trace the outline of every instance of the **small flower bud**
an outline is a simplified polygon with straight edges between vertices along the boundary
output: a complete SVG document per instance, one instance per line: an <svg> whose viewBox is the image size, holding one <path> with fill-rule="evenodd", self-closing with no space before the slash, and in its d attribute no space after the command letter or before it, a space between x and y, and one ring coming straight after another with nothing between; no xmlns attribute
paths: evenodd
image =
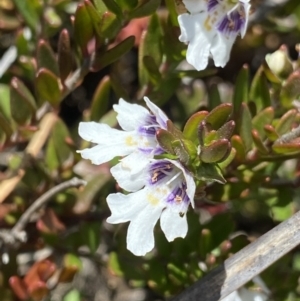
<svg viewBox="0 0 300 301"><path fill-rule="evenodd" d="M266 60L267 64L270 69L278 78L282 79L286 79L293 71L292 61L290 60L287 49L285 45L282 45L278 50L271 54L266 55Z"/></svg>

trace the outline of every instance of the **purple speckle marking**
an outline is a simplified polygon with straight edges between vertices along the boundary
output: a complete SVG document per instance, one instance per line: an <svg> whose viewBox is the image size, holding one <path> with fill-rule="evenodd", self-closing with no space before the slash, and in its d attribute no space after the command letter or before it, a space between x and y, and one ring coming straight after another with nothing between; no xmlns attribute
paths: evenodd
<svg viewBox="0 0 300 301"><path fill-rule="evenodd" d="M167 202L170 203L182 203L189 204L189 197L187 196L186 189L186 184L184 183L182 183L181 187L177 187L172 191L168 197Z"/></svg>
<svg viewBox="0 0 300 301"><path fill-rule="evenodd" d="M163 179L170 175L170 174L173 170L173 166L169 161L163 160L159 160L150 165L149 171L150 175L150 177L149 181L150 185L154 185L158 183Z"/></svg>
<svg viewBox="0 0 300 301"><path fill-rule="evenodd" d="M157 120L155 116L151 114L151 116L150 114L145 122L145 125L139 127L138 130L139 133L144 136L153 136L154 138L157 129L161 128L161 127L157 121Z"/></svg>
<svg viewBox="0 0 300 301"><path fill-rule="evenodd" d="M243 6L239 4L239 7L233 11L228 15L225 15L223 19L220 22L217 28L221 32L227 34L235 34L241 32L243 28L245 25L245 11Z"/></svg>
<svg viewBox="0 0 300 301"><path fill-rule="evenodd" d="M218 0L208 0L208 11L212 11L210 10L215 9L213 8L219 4Z"/></svg>

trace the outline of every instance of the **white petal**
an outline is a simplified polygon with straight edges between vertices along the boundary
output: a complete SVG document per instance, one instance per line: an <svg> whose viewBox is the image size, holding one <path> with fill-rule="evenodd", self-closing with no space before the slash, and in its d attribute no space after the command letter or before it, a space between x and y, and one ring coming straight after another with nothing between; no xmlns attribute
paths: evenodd
<svg viewBox="0 0 300 301"><path fill-rule="evenodd" d="M122 161L111 168L111 172L114 177L118 183L120 187L128 191L136 191L142 188L145 184L145 177L144 172L146 171L145 168L149 162L149 156L144 155L142 152L137 152L137 151L120 160Z"/></svg>
<svg viewBox="0 0 300 301"><path fill-rule="evenodd" d="M240 297L237 291L235 291L233 292L221 300L224 301L243 301Z"/></svg>
<svg viewBox="0 0 300 301"><path fill-rule="evenodd" d="M162 128L166 128L166 123L168 119L169 119L161 109L152 102L150 101L148 97L144 97L144 101L145 101L148 107L151 111L156 117L156 119L159 124Z"/></svg>
<svg viewBox="0 0 300 301"><path fill-rule="evenodd" d="M100 124L93 122L81 122L79 125L79 134L83 139L100 144L91 148L82 150L76 151L81 154L84 159L90 159L93 164L101 164L110 160L117 156L125 156L129 154L134 151L137 147L137 140L138 138L134 132L126 132L113 129L108 126L104 124Z"/></svg>
<svg viewBox="0 0 300 301"><path fill-rule="evenodd" d="M228 37L225 36L220 33L215 36L215 37L213 41L213 44L211 48L211 53L216 67L224 67L228 61L229 60L232 46L236 38L237 34L232 34Z"/></svg>
<svg viewBox="0 0 300 301"><path fill-rule="evenodd" d="M191 13L199 13L201 11L206 9L207 7L207 3L204 1L187 0L183 0L183 2L187 10Z"/></svg>
<svg viewBox="0 0 300 301"><path fill-rule="evenodd" d="M182 217L176 212L167 207L162 213L161 215L160 222L161 228L165 234L166 237L168 241L173 241L175 238L180 237L184 238L186 235L188 230L188 226L187 222L186 215Z"/></svg>
<svg viewBox="0 0 300 301"><path fill-rule="evenodd" d="M145 121L149 116L150 114L148 110L142 106L136 104L132 104L127 102L121 98L118 102L120 103L113 106L114 110L118 113L117 118L118 122L122 129L126 131L130 131L135 130L141 125L145 125Z"/></svg>
<svg viewBox="0 0 300 301"><path fill-rule="evenodd" d="M184 37L189 38L190 42L188 46L186 57L187 61L192 65L199 71L204 69L207 67L209 55L210 53L211 41L215 32L214 30L206 30L204 25L204 20L205 14L201 15L200 13L196 15L190 15L188 20L185 18L181 20L185 23L179 23L181 28L182 33L184 33ZM180 35L179 39L182 37ZM178 20L180 21L180 17Z"/></svg>
<svg viewBox="0 0 300 301"><path fill-rule="evenodd" d="M182 171L186 181L187 186L187 190L186 191L189 198L191 202L192 207L194 208L194 198L196 189L196 185L193 177L190 172L185 169L180 162L173 160L171 160L165 159L175 165L178 168Z"/></svg>
<svg viewBox="0 0 300 301"><path fill-rule="evenodd" d="M178 20L181 32L181 36L180 34L179 39L182 42L187 43L191 41L194 37L196 34L195 22L198 22L198 16L193 16L189 14L182 14L178 16Z"/></svg>
<svg viewBox="0 0 300 301"><path fill-rule="evenodd" d="M243 38L246 32L248 25L249 17L250 13L250 9L251 5L250 5L248 0L240 0L241 4L242 2L244 7L245 13L245 24L241 32L241 37Z"/></svg>
<svg viewBox="0 0 300 301"><path fill-rule="evenodd" d="M162 208L159 206L152 206L149 202L146 207L144 207L142 211L139 212L136 216L131 222L128 228L127 239L127 248L134 254L138 256L143 256L154 248L154 227L161 214Z"/></svg>
<svg viewBox="0 0 300 301"><path fill-rule="evenodd" d="M251 291L245 288L241 288L238 292L239 292L240 300L243 301L266 301L268 299L266 295L262 293L254 291Z"/></svg>
<svg viewBox="0 0 300 301"><path fill-rule="evenodd" d="M107 218L107 222L114 224L130 221L136 217L139 213L144 208L148 205L148 203L145 197L145 190L140 190L140 191L126 195L120 193L112 194L108 195L107 200L108 205L111 211L111 216Z"/></svg>
<svg viewBox="0 0 300 301"><path fill-rule="evenodd" d="M91 142L99 144L106 144L106 140L109 139L113 139L112 137L116 136L118 138L117 139L121 136L125 137L126 134L122 131L114 129L110 127L106 124L103 124L95 122L80 122L78 131L80 136L85 140Z"/></svg>

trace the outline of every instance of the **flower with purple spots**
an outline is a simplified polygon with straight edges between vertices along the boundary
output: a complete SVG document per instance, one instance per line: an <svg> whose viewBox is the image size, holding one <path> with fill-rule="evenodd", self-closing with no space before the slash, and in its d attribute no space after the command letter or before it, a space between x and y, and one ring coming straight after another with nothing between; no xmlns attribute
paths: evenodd
<svg viewBox="0 0 300 301"><path fill-rule="evenodd" d="M229 59L232 46L238 34L244 37L248 23L250 8L249 0L182 0L189 12L178 16L181 33L179 40L188 44L187 54L186 57L188 62L198 70L202 70L207 67L209 56L211 55L217 67L224 67Z"/></svg>
<svg viewBox="0 0 300 301"><path fill-rule="evenodd" d="M154 249L154 228L159 218L160 220L160 226L168 241L172 241L178 237L185 237L188 229L186 215L190 202L194 207L194 198L196 185L192 175L178 161L166 159L156 160L153 159L139 176L143 181L141 189L135 192L128 194L117 193L108 195L107 202L112 214L106 221L110 223L115 224L126 222L130 222L127 235L127 247L133 254L141 256Z"/></svg>
<svg viewBox="0 0 300 301"><path fill-rule="evenodd" d="M149 109L148 110L142 106L135 104L131 104L122 99L119 100L119 104L112 106L117 113L117 119L120 126L123 130L114 129L105 124L93 122L81 122L79 125L79 135L86 140L97 144L92 147L78 151L84 159L89 159L94 164L98 165L109 161L115 157L119 156L123 157L118 164L111 169L111 172L121 187L129 191L135 191L141 188L141 184L140 173L154 156L163 152L156 139L155 134L158 129L166 129L167 117L159 108L146 97L144 99Z"/></svg>

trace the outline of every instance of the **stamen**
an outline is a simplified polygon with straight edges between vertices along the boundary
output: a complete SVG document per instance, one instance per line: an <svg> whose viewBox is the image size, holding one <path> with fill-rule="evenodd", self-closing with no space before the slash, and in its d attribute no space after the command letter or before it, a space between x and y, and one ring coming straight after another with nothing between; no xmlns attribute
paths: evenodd
<svg viewBox="0 0 300 301"><path fill-rule="evenodd" d="M159 173L156 171L158 170L154 171L153 175L151 179L151 181L154 182L152 183L157 182L157 180Z"/></svg>
<svg viewBox="0 0 300 301"><path fill-rule="evenodd" d="M183 200L181 196L177 195L176 196L174 200L178 203L182 202L182 200Z"/></svg>

